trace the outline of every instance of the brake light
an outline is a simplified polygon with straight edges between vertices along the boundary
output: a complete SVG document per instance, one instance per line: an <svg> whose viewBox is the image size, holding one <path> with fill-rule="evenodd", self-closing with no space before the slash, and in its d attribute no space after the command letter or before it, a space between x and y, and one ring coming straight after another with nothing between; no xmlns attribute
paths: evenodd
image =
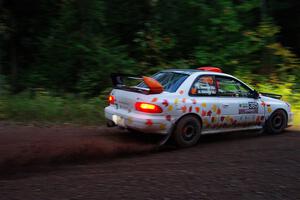
<svg viewBox="0 0 300 200"><path fill-rule="evenodd" d="M136 110L143 112L150 113L160 113L162 112L162 108L160 106L153 104L146 103L142 102L137 102L135 105Z"/></svg>
<svg viewBox="0 0 300 200"><path fill-rule="evenodd" d="M108 103L110 104L114 104L115 102L115 97L111 95L108 97Z"/></svg>

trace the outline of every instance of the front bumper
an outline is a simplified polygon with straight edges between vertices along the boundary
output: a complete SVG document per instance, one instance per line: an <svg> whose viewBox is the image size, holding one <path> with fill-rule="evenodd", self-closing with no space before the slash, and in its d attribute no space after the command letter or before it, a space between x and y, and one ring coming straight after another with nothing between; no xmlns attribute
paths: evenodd
<svg viewBox="0 0 300 200"><path fill-rule="evenodd" d="M168 134L171 129L173 125L173 121L168 121L165 116L161 115L158 115L144 114L140 112L139 113L135 112L128 112L128 110L121 109L117 109L117 108L113 106L109 106L105 108L105 118L112 121L115 124L120 127L132 129L142 132L146 133L167 134Z"/></svg>

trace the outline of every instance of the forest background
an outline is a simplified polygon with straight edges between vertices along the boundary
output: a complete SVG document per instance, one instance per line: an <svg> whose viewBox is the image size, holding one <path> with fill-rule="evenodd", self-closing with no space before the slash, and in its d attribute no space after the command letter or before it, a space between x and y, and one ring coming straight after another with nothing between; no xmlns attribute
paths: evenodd
<svg viewBox="0 0 300 200"><path fill-rule="evenodd" d="M99 124L103 122L103 109L106 104L106 98L111 88L110 73L121 72L139 75L150 75L162 69L173 68L196 68L202 66L219 66L227 73L235 75L261 92L269 92L283 95L283 99L291 103L296 114L296 124L300 124L300 48L300 1L292 0L159 0L0 0L0 120L30 122Z"/></svg>

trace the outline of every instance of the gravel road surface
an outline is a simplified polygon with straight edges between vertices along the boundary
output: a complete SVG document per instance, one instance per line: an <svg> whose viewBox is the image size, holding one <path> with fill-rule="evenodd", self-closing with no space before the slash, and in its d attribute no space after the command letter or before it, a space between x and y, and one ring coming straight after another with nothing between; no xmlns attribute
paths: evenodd
<svg viewBox="0 0 300 200"><path fill-rule="evenodd" d="M171 146L158 149L154 142L117 129L110 129L103 127L79 127L69 126L47 127L25 126L6 124L0 124L0 200L13 199L48 200L85 199L217 199L231 199L294 200L300 199L300 131L291 129L280 135L264 135L256 133L235 133L204 136L197 146L186 149L177 149Z"/></svg>

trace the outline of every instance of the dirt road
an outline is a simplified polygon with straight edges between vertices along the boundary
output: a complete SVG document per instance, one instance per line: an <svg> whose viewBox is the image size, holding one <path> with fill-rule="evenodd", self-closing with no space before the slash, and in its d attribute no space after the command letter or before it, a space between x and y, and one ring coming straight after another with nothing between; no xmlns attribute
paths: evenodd
<svg viewBox="0 0 300 200"><path fill-rule="evenodd" d="M132 137L123 132L104 128L84 128L67 126L59 127L29 127L0 124L0 199L28 199L32 200L63 199L248 199L293 200L300 199L300 131L288 130L284 134L271 136L254 133L239 133L205 136L197 146L187 149L175 149L171 147L166 147L161 150L157 150L157 146L152 143L148 143L144 138Z"/></svg>

